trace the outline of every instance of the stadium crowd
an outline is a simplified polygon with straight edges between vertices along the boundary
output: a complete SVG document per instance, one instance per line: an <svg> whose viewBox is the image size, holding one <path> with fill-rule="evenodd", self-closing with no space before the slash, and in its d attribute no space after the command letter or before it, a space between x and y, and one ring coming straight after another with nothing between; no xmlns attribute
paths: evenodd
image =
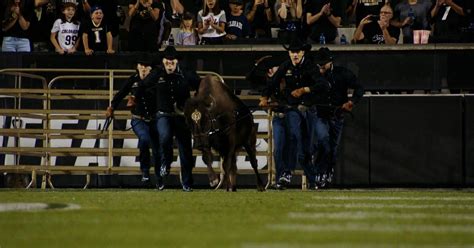
<svg viewBox="0 0 474 248"><path fill-rule="evenodd" d="M471 41L474 27L471 9L473 1L459 0L122 0L6 0L0 2L0 16L2 24L2 52L55 51L62 54L84 51L88 56L97 50L113 54L116 50L127 51L156 51L162 44L179 45L220 44L243 44L287 43L295 37L310 43L329 44L389 44L406 43L413 44L467 42ZM341 27L352 27L356 30L348 37L338 32ZM172 32L173 27L180 31Z"/></svg>

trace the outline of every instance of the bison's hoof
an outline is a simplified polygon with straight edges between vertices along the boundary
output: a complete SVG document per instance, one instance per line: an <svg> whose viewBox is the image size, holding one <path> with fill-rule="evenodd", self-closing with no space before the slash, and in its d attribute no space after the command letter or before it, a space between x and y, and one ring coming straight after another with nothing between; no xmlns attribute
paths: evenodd
<svg viewBox="0 0 474 248"><path fill-rule="evenodd" d="M217 178L215 179L211 181L210 180L210 185L212 188L216 187L219 183L219 179Z"/></svg>

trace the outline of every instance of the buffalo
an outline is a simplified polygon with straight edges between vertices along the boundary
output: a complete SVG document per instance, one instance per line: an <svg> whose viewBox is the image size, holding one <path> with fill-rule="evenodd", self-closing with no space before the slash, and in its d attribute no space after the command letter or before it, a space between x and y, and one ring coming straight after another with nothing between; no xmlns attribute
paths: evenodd
<svg viewBox="0 0 474 248"><path fill-rule="evenodd" d="M219 180L212 167L213 156L211 148L216 150L223 161L222 166L224 174L223 181L228 190L236 191L236 178L237 172L236 159L236 155L239 149L243 147L249 156L251 165L257 178L257 190L263 191L264 187L257 168L256 149L256 135L257 131L253 119L253 115L247 106L222 82L216 76L206 76L201 82L198 90L195 96L187 100L185 104L184 111L187 125L191 128L193 136L194 147L202 152L204 162L207 165L209 178L211 187L219 187Z"/></svg>

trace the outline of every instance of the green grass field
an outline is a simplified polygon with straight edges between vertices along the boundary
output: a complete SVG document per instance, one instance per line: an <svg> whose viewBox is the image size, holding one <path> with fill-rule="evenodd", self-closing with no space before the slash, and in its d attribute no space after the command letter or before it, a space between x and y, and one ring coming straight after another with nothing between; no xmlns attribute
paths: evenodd
<svg viewBox="0 0 474 248"><path fill-rule="evenodd" d="M118 190L0 190L0 206L5 203L49 203L52 207L67 204L79 205L79 209L62 210L53 208L45 210L27 211L0 211L0 247L204 247L313 247L317 246L334 247L474 247L474 190L344 190L310 191L304 192L296 190L258 192L254 190L243 190L233 193L223 191L197 190L189 194L176 190L167 190L160 192L153 190Z"/></svg>

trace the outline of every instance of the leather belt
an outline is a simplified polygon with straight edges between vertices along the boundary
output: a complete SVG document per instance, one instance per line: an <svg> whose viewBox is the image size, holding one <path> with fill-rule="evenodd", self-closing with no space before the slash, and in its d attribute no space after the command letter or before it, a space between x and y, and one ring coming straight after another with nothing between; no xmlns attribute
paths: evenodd
<svg viewBox="0 0 474 248"><path fill-rule="evenodd" d="M136 115L132 114L132 118L142 120L146 122L149 122L153 120L149 118L148 118L138 115Z"/></svg>

